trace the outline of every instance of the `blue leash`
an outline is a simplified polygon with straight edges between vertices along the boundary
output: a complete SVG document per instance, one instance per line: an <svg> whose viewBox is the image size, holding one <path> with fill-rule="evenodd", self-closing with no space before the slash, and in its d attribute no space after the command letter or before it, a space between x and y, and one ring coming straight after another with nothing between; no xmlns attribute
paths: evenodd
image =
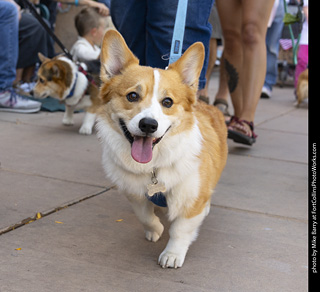
<svg viewBox="0 0 320 292"><path fill-rule="evenodd" d="M170 64L176 61L181 57L182 53L182 48L184 36L185 29L185 25L187 12L188 0L179 0L178 3L176 16L174 28L170 54L169 63Z"/></svg>

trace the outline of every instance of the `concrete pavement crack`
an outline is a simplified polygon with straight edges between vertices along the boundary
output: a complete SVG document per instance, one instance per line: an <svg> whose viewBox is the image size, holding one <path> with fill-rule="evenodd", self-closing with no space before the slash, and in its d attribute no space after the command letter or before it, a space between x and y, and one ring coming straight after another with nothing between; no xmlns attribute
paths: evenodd
<svg viewBox="0 0 320 292"><path fill-rule="evenodd" d="M115 187L108 187L110 188L105 188L105 189L98 192L92 193L82 197L73 200L47 210L40 212L35 212L32 216L25 218L19 222L13 224L4 228L0 229L0 236L4 234L15 230L28 224L29 224L46 217L52 214L80 203L103 194L109 191Z"/></svg>

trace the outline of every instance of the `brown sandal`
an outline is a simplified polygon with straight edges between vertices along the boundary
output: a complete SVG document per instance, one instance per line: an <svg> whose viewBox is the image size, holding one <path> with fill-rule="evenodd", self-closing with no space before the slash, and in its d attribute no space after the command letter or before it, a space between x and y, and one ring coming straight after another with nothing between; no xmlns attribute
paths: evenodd
<svg viewBox="0 0 320 292"><path fill-rule="evenodd" d="M228 126L231 121L231 116L228 110L228 102L223 99L216 99L213 105L217 107L223 114L224 115L226 124L227 124Z"/></svg>
<svg viewBox="0 0 320 292"><path fill-rule="evenodd" d="M252 146L251 145L256 142L257 135L254 132L254 124L253 122L249 122L245 120L240 120L240 119L236 117L232 117L230 124L228 128L228 138L232 139L234 142L243 144ZM249 130L248 127L249 125Z"/></svg>
<svg viewBox="0 0 320 292"><path fill-rule="evenodd" d="M224 115L229 117L231 116L228 110L228 102L223 99L217 99L215 100L213 105L217 107Z"/></svg>

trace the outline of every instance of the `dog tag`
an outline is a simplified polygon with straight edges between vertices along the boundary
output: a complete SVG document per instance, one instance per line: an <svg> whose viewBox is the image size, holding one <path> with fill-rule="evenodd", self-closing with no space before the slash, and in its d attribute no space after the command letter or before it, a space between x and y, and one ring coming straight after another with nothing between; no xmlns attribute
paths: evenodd
<svg viewBox="0 0 320 292"><path fill-rule="evenodd" d="M161 192L165 192L166 190L166 189L165 185L161 182L159 183L156 177L155 169L153 169L152 173L151 171L152 176L151 177L151 181L152 183L147 185L148 193L149 196L152 196L157 193Z"/></svg>
<svg viewBox="0 0 320 292"><path fill-rule="evenodd" d="M162 183L157 182L156 184L152 183L147 185L148 193L149 196L152 196L157 193L161 192L165 192L166 190L166 188L164 184Z"/></svg>

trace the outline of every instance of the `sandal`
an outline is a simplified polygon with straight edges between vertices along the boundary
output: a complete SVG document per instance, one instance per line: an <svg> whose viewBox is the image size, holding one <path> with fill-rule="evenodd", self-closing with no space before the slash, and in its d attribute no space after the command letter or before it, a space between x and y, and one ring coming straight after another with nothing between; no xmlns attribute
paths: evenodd
<svg viewBox="0 0 320 292"><path fill-rule="evenodd" d="M209 97L208 96L200 95L198 99L206 103L207 104L209 104Z"/></svg>
<svg viewBox="0 0 320 292"><path fill-rule="evenodd" d="M257 135L254 132L254 124L253 122L249 122L245 120L240 120L240 119L236 117L232 117L230 124L228 128L228 138L232 139L234 142L243 144L252 146L251 145L256 142ZM249 126L250 130L249 132L248 128L245 125Z"/></svg>
<svg viewBox="0 0 320 292"><path fill-rule="evenodd" d="M227 125L229 125L231 121L231 116L228 110L228 102L223 99L216 99L213 105L217 107L223 114L225 117L225 121Z"/></svg>

